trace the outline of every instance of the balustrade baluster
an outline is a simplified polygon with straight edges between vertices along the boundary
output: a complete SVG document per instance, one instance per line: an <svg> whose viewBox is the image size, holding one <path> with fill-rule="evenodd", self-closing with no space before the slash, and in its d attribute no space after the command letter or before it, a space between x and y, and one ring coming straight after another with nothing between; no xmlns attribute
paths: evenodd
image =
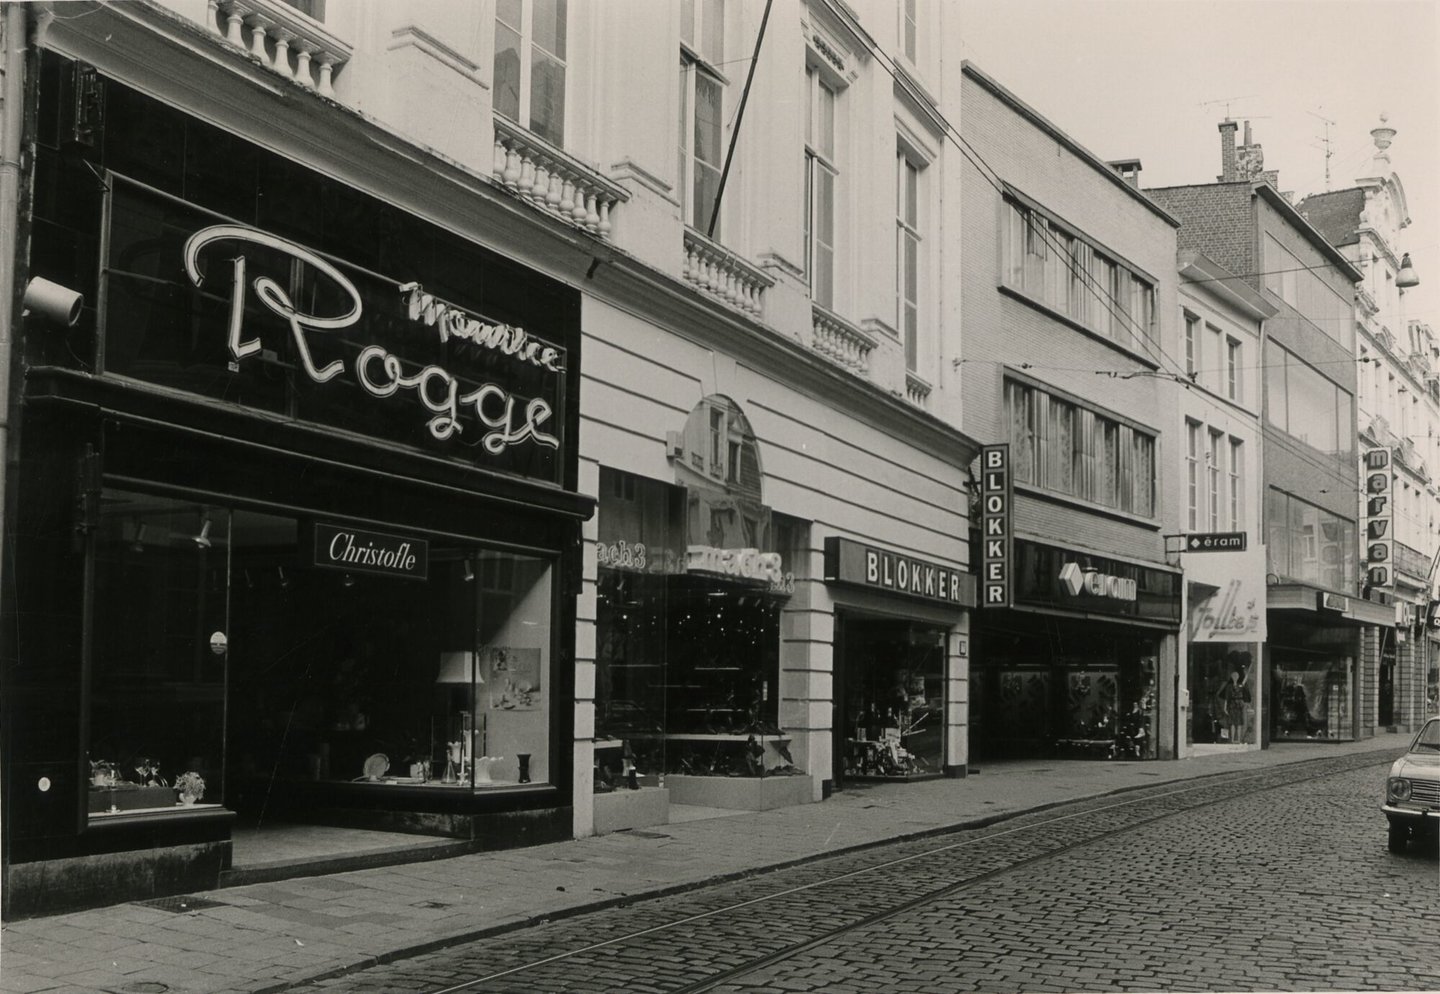
<svg viewBox="0 0 1440 994"><path fill-rule="evenodd" d="M507 151L505 143L497 131L494 141L494 147L492 155L492 174L496 180L503 183L506 169L507 157Z"/></svg>
<svg viewBox="0 0 1440 994"><path fill-rule="evenodd" d="M273 67L284 78L293 80L295 77L291 67L289 51L291 43L295 38L294 34L286 30L277 28L274 33L275 41L275 53Z"/></svg>
<svg viewBox="0 0 1440 994"><path fill-rule="evenodd" d="M268 25L260 18L252 16L250 21L251 37L250 54L257 59L264 65L270 65L265 45Z"/></svg>
<svg viewBox="0 0 1440 994"><path fill-rule="evenodd" d="M332 84L333 66L333 57L322 53L320 61L318 91L320 95L331 98L335 97Z"/></svg>
<svg viewBox="0 0 1440 994"><path fill-rule="evenodd" d="M314 89L315 85L312 75L311 65L313 54L313 49L310 45L301 43L297 48L295 80L308 89Z"/></svg>

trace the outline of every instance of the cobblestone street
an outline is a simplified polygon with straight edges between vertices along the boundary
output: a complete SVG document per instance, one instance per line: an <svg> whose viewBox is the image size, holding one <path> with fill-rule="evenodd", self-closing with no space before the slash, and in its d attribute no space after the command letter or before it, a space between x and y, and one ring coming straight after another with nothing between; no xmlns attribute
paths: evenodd
<svg viewBox="0 0 1440 994"><path fill-rule="evenodd" d="M485 980L470 989L485 991L580 991L865 992L1180 990L1425 990L1440 987L1440 956L1432 943L1440 879L1433 851L1388 856L1377 800L1385 769L1370 760L1340 759L1067 805L982 830L894 845L477 942L301 988L306 991L413 992Z"/></svg>

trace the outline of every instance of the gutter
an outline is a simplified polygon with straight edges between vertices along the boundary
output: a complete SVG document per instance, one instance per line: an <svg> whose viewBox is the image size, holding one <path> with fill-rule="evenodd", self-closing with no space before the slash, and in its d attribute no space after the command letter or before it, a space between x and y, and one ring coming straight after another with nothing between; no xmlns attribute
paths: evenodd
<svg viewBox="0 0 1440 994"><path fill-rule="evenodd" d="M6 509L11 403L11 371L16 322L19 306L16 300L16 267L19 231L18 215L24 111L24 86L27 49L27 14L24 3L13 2L4 4L3 42L4 46L3 89L0 93L0 181L0 520L4 519Z"/></svg>

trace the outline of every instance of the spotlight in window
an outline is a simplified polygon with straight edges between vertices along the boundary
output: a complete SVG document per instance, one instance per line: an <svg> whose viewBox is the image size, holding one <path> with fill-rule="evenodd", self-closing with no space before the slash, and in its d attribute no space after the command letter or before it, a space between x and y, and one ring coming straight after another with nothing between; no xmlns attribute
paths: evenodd
<svg viewBox="0 0 1440 994"><path fill-rule="evenodd" d="M210 535L212 523L208 516L203 519L202 527L200 533L193 537L193 540L198 547L202 549L208 549L212 546Z"/></svg>
<svg viewBox="0 0 1440 994"><path fill-rule="evenodd" d="M467 559L463 561L463 578L465 582L474 582L475 576L471 561Z"/></svg>
<svg viewBox="0 0 1440 994"><path fill-rule="evenodd" d="M355 583L355 579L352 574L346 573L343 578L342 582L344 587L348 588L353 587Z"/></svg>
<svg viewBox="0 0 1440 994"><path fill-rule="evenodd" d="M277 571L279 580L279 584L282 589L287 589L290 585L290 580L282 567L277 567Z"/></svg>
<svg viewBox="0 0 1440 994"><path fill-rule="evenodd" d="M138 522L135 527L134 538L130 547L133 552L142 554L145 550L145 540L148 528L148 525L142 522Z"/></svg>

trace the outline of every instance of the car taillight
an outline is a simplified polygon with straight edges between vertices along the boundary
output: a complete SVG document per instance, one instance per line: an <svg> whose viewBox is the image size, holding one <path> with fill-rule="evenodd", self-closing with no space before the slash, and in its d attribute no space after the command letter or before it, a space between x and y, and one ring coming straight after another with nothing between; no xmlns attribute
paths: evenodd
<svg viewBox="0 0 1440 994"><path fill-rule="evenodd" d="M1387 785L1387 796L1391 802L1408 800L1411 794L1411 783L1405 778L1389 778Z"/></svg>

